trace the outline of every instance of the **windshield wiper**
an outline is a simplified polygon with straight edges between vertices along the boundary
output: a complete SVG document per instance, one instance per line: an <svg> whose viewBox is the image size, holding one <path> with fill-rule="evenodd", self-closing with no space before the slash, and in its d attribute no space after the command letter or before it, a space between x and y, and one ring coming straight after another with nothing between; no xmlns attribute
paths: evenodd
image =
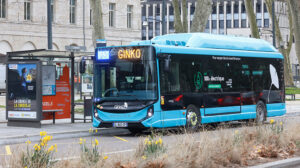
<svg viewBox="0 0 300 168"><path fill-rule="evenodd" d="M145 106L145 102L139 99L138 98L136 95L130 94L119 94L119 96L130 96L136 98L134 99L143 103Z"/></svg>

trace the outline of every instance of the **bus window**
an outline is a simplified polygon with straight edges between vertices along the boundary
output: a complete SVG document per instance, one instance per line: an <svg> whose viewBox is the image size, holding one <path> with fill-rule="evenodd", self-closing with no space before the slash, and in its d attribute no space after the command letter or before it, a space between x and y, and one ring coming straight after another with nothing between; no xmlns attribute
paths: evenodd
<svg viewBox="0 0 300 168"><path fill-rule="evenodd" d="M162 94L166 94L170 93L179 92L180 90L179 73L179 62L172 61L170 64L170 68L169 72L164 71L163 68L164 68L163 65L165 64L161 63L160 64L160 72L161 86L161 90Z"/></svg>

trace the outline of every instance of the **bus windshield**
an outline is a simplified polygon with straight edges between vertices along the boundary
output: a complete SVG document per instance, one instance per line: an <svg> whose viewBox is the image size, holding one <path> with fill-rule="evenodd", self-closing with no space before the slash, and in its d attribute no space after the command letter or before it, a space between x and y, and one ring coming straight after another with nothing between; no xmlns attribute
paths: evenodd
<svg viewBox="0 0 300 168"><path fill-rule="evenodd" d="M119 47L100 49L96 52L94 75L95 75L95 91L94 95L102 100L115 101L122 101L127 100L137 101L156 100L157 98L157 77L156 64L154 54L154 49L148 46L146 47Z"/></svg>

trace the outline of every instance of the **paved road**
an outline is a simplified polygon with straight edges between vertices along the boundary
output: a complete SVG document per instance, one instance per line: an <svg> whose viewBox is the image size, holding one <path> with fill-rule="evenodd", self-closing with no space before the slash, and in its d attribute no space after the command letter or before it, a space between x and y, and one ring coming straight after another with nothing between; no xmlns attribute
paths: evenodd
<svg viewBox="0 0 300 168"><path fill-rule="evenodd" d="M124 134L112 135L100 135L96 133L90 136L85 138L87 143L91 143L96 137L99 141L99 147L104 154L109 156L117 154L133 155L135 150L140 142L144 140L149 133L145 133L140 135L133 135L126 132L122 133ZM49 145L57 144L58 148L58 152L56 154L56 158L73 158L79 157L80 151L79 138L70 138L64 139L52 140ZM7 159L11 158L14 154L18 154L18 152L26 149L26 143L22 143L20 144L8 145L4 145L0 146L0 159ZM170 135L164 135L162 138L164 142L168 142L168 144L173 144L185 135L183 134L172 134ZM300 122L300 115L296 116L275 117L276 120L280 120L286 122ZM229 128L221 131L226 131L233 132L237 129L242 129L241 125L238 123L234 123L230 124L226 124ZM192 134L195 139L199 138L203 133L202 131ZM213 134L217 134L219 130L212 130L208 132ZM34 144L34 141L30 146L31 148Z"/></svg>

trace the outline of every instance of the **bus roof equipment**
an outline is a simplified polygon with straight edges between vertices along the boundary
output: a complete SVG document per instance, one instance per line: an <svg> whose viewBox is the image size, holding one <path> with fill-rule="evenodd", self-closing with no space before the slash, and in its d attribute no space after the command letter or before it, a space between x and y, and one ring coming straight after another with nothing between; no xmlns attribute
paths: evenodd
<svg viewBox="0 0 300 168"><path fill-rule="evenodd" d="M154 37L153 39L144 41L136 41L131 43L131 45L154 45L173 46L177 46L193 48L203 48L218 49L239 50L267 52L277 52L277 50L270 44L267 41L259 39L244 37L240 37L225 35L219 35L204 33L181 33L179 34L169 34L161 36Z"/></svg>

